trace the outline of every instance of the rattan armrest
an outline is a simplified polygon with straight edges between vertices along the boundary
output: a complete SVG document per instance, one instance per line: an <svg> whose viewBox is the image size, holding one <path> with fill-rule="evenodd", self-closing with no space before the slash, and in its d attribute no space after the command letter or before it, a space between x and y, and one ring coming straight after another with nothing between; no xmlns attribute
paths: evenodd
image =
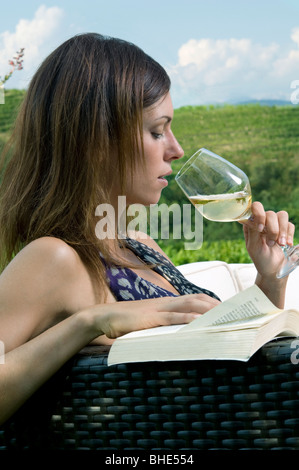
<svg viewBox="0 0 299 470"><path fill-rule="evenodd" d="M292 346L294 339L279 339L267 344L246 363L235 361L198 361L166 362L107 366L107 350L93 348L86 349L76 356L37 393L0 430L0 449L105 449L109 450L134 449L146 450L213 449L299 449L299 366L291 358L294 353Z"/></svg>

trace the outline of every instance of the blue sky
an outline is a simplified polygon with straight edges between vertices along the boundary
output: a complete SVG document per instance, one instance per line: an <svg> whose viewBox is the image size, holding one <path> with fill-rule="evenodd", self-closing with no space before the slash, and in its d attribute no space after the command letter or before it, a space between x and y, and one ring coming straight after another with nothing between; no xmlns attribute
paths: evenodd
<svg viewBox="0 0 299 470"><path fill-rule="evenodd" d="M250 99L277 99L290 100L292 92L291 84L299 80L299 0L81 0L48 1L30 0L22 1L8 0L2 8L0 16L0 77L9 71L8 61L19 47L25 47L24 70L15 72L5 88L26 88L31 77L42 60L60 43L77 33L91 31L118 37L134 42L163 65L170 74L172 81L172 94L174 106L243 101Z"/></svg>

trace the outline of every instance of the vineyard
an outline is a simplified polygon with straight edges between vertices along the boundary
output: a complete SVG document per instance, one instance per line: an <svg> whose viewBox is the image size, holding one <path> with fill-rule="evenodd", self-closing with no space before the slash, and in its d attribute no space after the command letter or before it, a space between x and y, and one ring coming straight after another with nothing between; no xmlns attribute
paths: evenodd
<svg viewBox="0 0 299 470"><path fill-rule="evenodd" d="M228 159L245 171L249 177L254 200L260 200L268 210L287 210L292 221L299 227L299 106L265 106L256 104L208 106L189 106L176 109L172 126L173 131L185 151L184 159L173 162L173 174L170 178L168 187L163 191L160 203L170 205L174 203L182 205L188 202L174 181L174 176L184 161L199 148L204 147ZM203 246L198 250L184 250L184 240L170 238L157 240L174 262L180 264L194 261L218 259L229 262L250 262L244 244L241 224L235 223L219 223L204 221L203 234ZM19 106L25 93L19 90L6 90L5 95L5 104L0 106L0 149L7 140Z"/></svg>

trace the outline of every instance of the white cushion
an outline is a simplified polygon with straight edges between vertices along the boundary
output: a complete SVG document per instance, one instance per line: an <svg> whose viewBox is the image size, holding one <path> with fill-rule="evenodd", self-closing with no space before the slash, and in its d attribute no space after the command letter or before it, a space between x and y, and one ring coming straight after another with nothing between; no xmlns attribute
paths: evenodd
<svg viewBox="0 0 299 470"><path fill-rule="evenodd" d="M257 272L254 264L230 264L220 261L208 261L206 262L196 262L179 266L177 267L187 279L199 286L210 290L214 292L219 296L222 301L234 295L238 292L247 288L254 284ZM289 309L293 308L299 310L299 266L289 276L286 292L285 308Z"/></svg>
<svg viewBox="0 0 299 470"><path fill-rule="evenodd" d="M220 261L208 261L206 262L197 262L178 266L178 268L186 278L197 286L211 290L222 300L224 300L236 294L239 290L238 285L235 279L234 274L230 267L227 263Z"/></svg>
<svg viewBox="0 0 299 470"><path fill-rule="evenodd" d="M230 264L230 266L233 272L240 291L245 289L253 285L255 281L257 273L256 269L253 263L243 264L239 263L241 264Z"/></svg>
<svg viewBox="0 0 299 470"><path fill-rule="evenodd" d="M233 271L240 290L245 289L253 284L255 280L257 272L255 266L252 264L234 264L230 265ZM299 310L299 268L296 268L289 276L286 291L285 308L287 309L294 308Z"/></svg>
<svg viewBox="0 0 299 470"><path fill-rule="evenodd" d="M294 308L298 310L299 310L299 267L297 267L289 276L286 292L286 297L285 308Z"/></svg>

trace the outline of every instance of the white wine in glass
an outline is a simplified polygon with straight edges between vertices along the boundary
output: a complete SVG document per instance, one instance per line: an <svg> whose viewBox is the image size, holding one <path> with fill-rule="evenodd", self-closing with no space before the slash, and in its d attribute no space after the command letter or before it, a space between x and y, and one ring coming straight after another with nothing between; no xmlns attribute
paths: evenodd
<svg viewBox="0 0 299 470"><path fill-rule="evenodd" d="M183 166L177 174L175 179L178 184L190 201L205 218L212 221L227 222L247 220L251 217L251 208L252 198L249 180L246 174L240 169L223 158L206 149L202 148L195 153ZM277 274L278 279L284 277L294 270L299 264L299 245L294 247L286 245L282 249L285 256L285 260L280 270Z"/></svg>
<svg viewBox="0 0 299 470"><path fill-rule="evenodd" d="M251 212L250 211L252 197L250 192L244 191L241 191L230 194L221 194L206 196L202 196L198 195L189 197L190 201L206 219L213 221L219 221L224 222L244 220L250 217Z"/></svg>

